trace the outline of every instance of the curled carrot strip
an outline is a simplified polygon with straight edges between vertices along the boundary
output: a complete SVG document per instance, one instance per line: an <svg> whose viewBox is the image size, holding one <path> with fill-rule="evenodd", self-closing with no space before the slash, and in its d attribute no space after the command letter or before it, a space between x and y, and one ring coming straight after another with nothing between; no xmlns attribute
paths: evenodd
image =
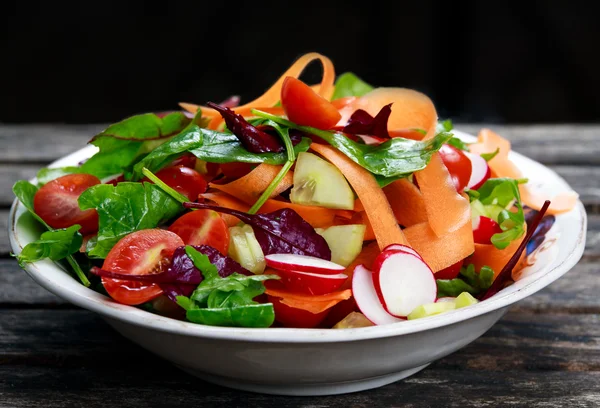
<svg viewBox="0 0 600 408"><path fill-rule="evenodd" d="M265 292L267 295L280 298L282 303L291 307L308 311L314 314L320 313L334 306L341 301L349 299L352 295L352 291L349 289L333 292L323 295L305 295L274 289L267 288Z"/></svg>
<svg viewBox="0 0 600 408"><path fill-rule="evenodd" d="M488 163L495 177L506 177L516 179L524 178L522 172L509 158L509 153L511 149L511 142L487 128L483 128L479 133L478 138L478 142L470 145L469 150L475 154L490 153L499 149L498 154L492 159ZM552 201L546 214L558 214L567 212L574 208L578 200L579 196L575 191L562 192L552 197L542 197L534 193L530 187L526 184L521 184L519 187L521 198L524 204L533 209L539 211L547 200Z"/></svg>
<svg viewBox="0 0 600 408"><path fill-rule="evenodd" d="M396 217L397 223L405 227L420 223L427 222L428 218L423 194L419 190L416 185L406 179L400 179L383 188L383 190L389 202Z"/></svg>
<svg viewBox="0 0 600 408"><path fill-rule="evenodd" d="M407 227L403 232L413 248L419 253L434 272L436 272L456 263L470 255L474 252L474 243L471 223L469 221L455 231L447 233L441 236L437 236L428 223L426 222Z"/></svg>
<svg viewBox="0 0 600 408"><path fill-rule="evenodd" d="M214 188L221 191L229 194L239 200L248 204L253 205L267 188L280 171L281 166L273 165L262 163L245 176L226 184L221 184L211 183L210 187ZM293 172L289 171L270 196L275 197L292 186L293 182Z"/></svg>
<svg viewBox="0 0 600 408"><path fill-rule="evenodd" d="M310 148L318 153L338 168L346 178L355 191L364 207L379 246L382 250L387 246L395 243L409 245L396 221L394 214L389 204L385 195L373 176L363 168L351 160L338 150L330 146L321 144L313 143Z"/></svg>
<svg viewBox="0 0 600 408"><path fill-rule="evenodd" d="M429 224L433 232L439 237L457 230L466 224L470 224L470 209L469 200L457 192L450 175L439 154L435 153L432 157L426 168L415 173L424 202L424 206Z"/></svg>
<svg viewBox="0 0 600 408"><path fill-rule="evenodd" d="M255 108L264 110L275 105L279 102L281 90L285 78L289 76L297 78L301 75L304 70L312 61L319 60L323 66L323 74L321 83L315 88L317 93L325 99L330 100L334 90L335 72L332 61L326 56L314 52L305 54L295 61L281 77L261 96L250 102L233 109L236 113L244 115L244 112L248 112ZM213 110L207 107L188 103L180 103L180 107L194 114L200 107L206 117L216 117ZM212 129L216 129L217 120L215 119L208 125Z"/></svg>

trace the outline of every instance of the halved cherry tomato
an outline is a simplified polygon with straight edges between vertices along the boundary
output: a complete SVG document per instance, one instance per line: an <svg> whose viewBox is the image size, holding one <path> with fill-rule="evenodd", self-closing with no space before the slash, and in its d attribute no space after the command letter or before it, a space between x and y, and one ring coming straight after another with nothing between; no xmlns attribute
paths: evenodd
<svg viewBox="0 0 600 408"><path fill-rule="evenodd" d="M170 264L172 256L176 248L185 245L180 237L173 233L162 229L147 229L134 232L123 237L111 250L104 261L102 269L117 273L135 275L143 275L164 272ZM159 285L135 281L122 280L102 277L102 282L109 295L117 302L130 305L137 305L148 301L160 296L163 292Z"/></svg>
<svg viewBox="0 0 600 408"><path fill-rule="evenodd" d="M464 259L463 259L452 265L451 265L446 268L435 273L434 275L436 279L452 279L456 278L459 274L464 262Z"/></svg>
<svg viewBox="0 0 600 408"><path fill-rule="evenodd" d="M281 282L285 289L293 292L311 295L321 295L333 292L339 289L348 278L346 274L324 274L289 271L271 269L269 273L277 274L281 278Z"/></svg>
<svg viewBox="0 0 600 408"><path fill-rule="evenodd" d="M209 245L220 251L222 254L226 255L229 247L229 231L226 223L218 213L212 210L200 209L185 214L177 219L169 228L170 231L178 235L186 245Z"/></svg>
<svg viewBox="0 0 600 408"><path fill-rule="evenodd" d="M351 298L342 301L331 308L329 313L320 325L320 327L331 328L342 320L349 314L353 312L359 312L360 310L357 305L353 296Z"/></svg>
<svg viewBox="0 0 600 408"><path fill-rule="evenodd" d="M78 199L83 192L90 187L102 183L97 177L87 174L70 174L58 178L49 182L40 188L36 193L34 197L34 209L37 215L41 217L47 224L56 229L66 228L75 224L81 225L80 233L84 235L98 231L98 215L96 209L91 209L83 211L79 208Z"/></svg>
<svg viewBox="0 0 600 408"><path fill-rule="evenodd" d="M469 158L460 150L450 145L444 144L439 151L442 160L448 169L458 192L462 192L470 180L472 168L472 164Z"/></svg>
<svg viewBox="0 0 600 408"><path fill-rule="evenodd" d="M206 192L207 186L206 180L195 170L181 165L167 167L157 172L156 176L166 184L187 197L191 201L195 201L198 197L198 195ZM144 181L148 181L146 178Z"/></svg>
<svg viewBox="0 0 600 408"><path fill-rule="evenodd" d="M283 83L281 93L281 103L289 120L298 124L326 130L336 125L341 118L341 115L336 107L331 103L316 93L307 85L301 81L293 77L287 77Z"/></svg>
<svg viewBox="0 0 600 408"><path fill-rule="evenodd" d="M313 328L320 324L327 316L331 309L328 309L322 312L314 314L308 311L291 307L281 303L281 299L273 296L268 296L268 301L273 304L275 315L275 320L286 327L297 328Z"/></svg>
<svg viewBox="0 0 600 408"><path fill-rule="evenodd" d="M491 238L494 234L503 232L498 223L492 219L488 217L483 216L479 216L473 226L473 232L474 242L480 244L491 244Z"/></svg>

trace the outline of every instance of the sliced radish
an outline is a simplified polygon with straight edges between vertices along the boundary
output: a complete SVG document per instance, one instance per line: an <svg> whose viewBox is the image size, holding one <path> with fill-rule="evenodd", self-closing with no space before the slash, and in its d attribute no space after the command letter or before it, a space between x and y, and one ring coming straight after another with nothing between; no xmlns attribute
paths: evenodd
<svg viewBox="0 0 600 408"><path fill-rule="evenodd" d="M365 317L375 324L380 325L389 324L404 321L391 315L384 309L379 299L373 283L373 273L361 264L354 269L352 281L352 288L353 296L358 307Z"/></svg>
<svg viewBox="0 0 600 408"><path fill-rule="evenodd" d="M491 171L489 166L486 160L479 155L468 152L464 152L467 157L471 160L472 166L471 176L467 184L467 188L475 190L481 187L485 182L485 181L491 177Z"/></svg>
<svg viewBox="0 0 600 408"><path fill-rule="evenodd" d="M415 250L411 247L405 245L399 244L391 244L384 248L384 251L391 250L397 250L409 253L414 255L422 259L421 255Z"/></svg>
<svg viewBox="0 0 600 408"><path fill-rule="evenodd" d="M404 317L417 307L423 304L435 302L437 294L437 287L434 275L429 266L420 258L414 255L403 251L391 250L382 252L374 261L374 285L381 302L389 313L397 317Z"/></svg>
<svg viewBox="0 0 600 408"><path fill-rule="evenodd" d="M309 272L327 274L336 274L344 271L345 267L336 263L311 256L292 254L270 254L265 257L266 264L273 268L283 270L290 270L302 272Z"/></svg>
<svg viewBox="0 0 600 408"><path fill-rule="evenodd" d="M455 302L456 298L454 297L443 297L436 299L435 303L444 302Z"/></svg>
<svg viewBox="0 0 600 408"><path fill-rule="evenodd" d="M347 279L349 277L345 274L319 274L307 272L276 270L275 273L280 276L281 280L280 281L288 290L311 295L321 295L333 292L340 288Z"/></svg>
<svg viewBox="0 0 600 408"><path fill-rule="evenodd" d="M491 238L494 234L503 232L498 223L492 219L484 216L480 216L472 221L474 242L480 244L491 244Z"/></svg>

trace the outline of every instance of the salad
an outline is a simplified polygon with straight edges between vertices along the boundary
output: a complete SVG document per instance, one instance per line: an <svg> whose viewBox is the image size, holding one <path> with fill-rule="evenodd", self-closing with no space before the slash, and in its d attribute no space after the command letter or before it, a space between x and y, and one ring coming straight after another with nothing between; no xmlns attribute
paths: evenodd
<svg viewBox="0 0 600 408"><path fill-rule="evenodd" d="M513 281L512 275L522 267L527 245L539 234L547 217L571 210L577 201L577 193L564 193L547 200L530 189L525 175L509 160L510 142L488 129L481 130L475 143L466 143L453 135L451 121L440 121L433 103L425 94L406 88L375 88L349 72L336 77L331 60L312 52L301 57L260 97L241 106L237 97L203 105L180 103L182 110L134 115L110 126L90 140L98 152L77 166L40 169L35 184L21 179L13 187L14 194L46 230L16 256L21 266L46 259L64 264L82 284L119 302L169 317L207 325L239 327L344 328L386 324L435 315L485 300ZM311 86L298 79L307 65L317 59L323 66L322 82Z"/></svg>

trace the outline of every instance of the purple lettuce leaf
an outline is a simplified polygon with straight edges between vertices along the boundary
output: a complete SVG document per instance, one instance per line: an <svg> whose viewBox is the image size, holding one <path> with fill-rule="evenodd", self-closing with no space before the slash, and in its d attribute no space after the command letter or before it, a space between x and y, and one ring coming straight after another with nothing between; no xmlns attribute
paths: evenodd
<svg viewBox="0 0 600 408"><path fill-rule="evenodd" d="M313 227L292 209L286 208L269 213L259 214L250 214L222 207L201 203L188 202L183 204L185 208L200 208L211 209L215 211L232 215L236 217L253 228L254 233L265 255L277 253L288 253L318 257L322 259L331 260L331 251L325 239L315 231Z"/></svg>
<svg viewBox="0 0 600 408"><path fill-rule="evenodd" d="M348 134L363 135L370 135L389 139L390 137L387 128L388 119L391 113L391 103L382 108L374 118L367 112L361 109L356 110L352 115L343 129L343 132Z"/></svg>

